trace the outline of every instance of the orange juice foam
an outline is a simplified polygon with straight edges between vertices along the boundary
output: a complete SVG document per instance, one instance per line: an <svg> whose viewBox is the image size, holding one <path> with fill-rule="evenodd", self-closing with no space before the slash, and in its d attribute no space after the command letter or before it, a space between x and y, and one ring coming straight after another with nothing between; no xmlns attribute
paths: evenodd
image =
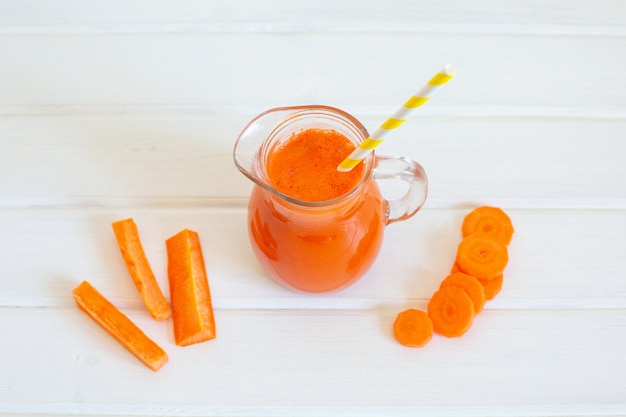
<svg viewBox="0 0 626 417"><path fill-rule="evenodd" d="M340 133L329 129L312 128L295 133L287 142L281 145L274 151L269 159L267 169L269 178L275 188L285 194L297 199L311 202L326 201L339 197L354 188L361 178L363 171L363 163L359 165L349 172L338 172L337 167L342 160L354 150L356 146L346 137Z"/></svg>

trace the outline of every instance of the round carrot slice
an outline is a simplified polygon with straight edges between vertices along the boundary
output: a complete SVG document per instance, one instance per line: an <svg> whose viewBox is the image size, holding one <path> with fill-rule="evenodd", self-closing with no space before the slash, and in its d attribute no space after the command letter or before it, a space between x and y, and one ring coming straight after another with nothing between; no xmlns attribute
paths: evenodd
<svg viewBox="0 0 626 417"><path fill-rule="evenodd" d="M464 237L474 233L484 233L492 235L505 246L509 245L514 231L512 223L508 215L500 208L489 206L481 206L471 211L464 219L462 226L462 233Z"/></svg>
<svg viewBox="0 0 626 417"><path fill-rule="evenodd" d="M432 337L433 333L433 324L429 316L424 311L413 309L408 309L399 313L394 321L393 328L395 338L403 345L409 347L424 347Z"/></svg>
<svg viewBox="0 0 626 417"><path fill-rule="evenodd" d="M428 304L428 315L432 321L434 331L437 333L447 337L458 337L463 335L471 326L475 315L473 302L463 289L450 285L441 288L434 294Z"/></svg>
<svg viewBox="0 0 626 417"><path fill-rule="evenodd" d="M474 310L475 314L479 314L483 309L486 299L485 293L481 282L473 276L460 272L459 272L448 275L441 283L440 288L446 285L450 285L458 287L465 291L472 301L474 306Z"/></svg>
<svg viewBox="0 0 626 417"><path fill-rule="evenodd" d="M486 300L492 300L499 293L502 288L503 282L503 274L501 274L495 278L487 280L479 280L483 288L485 295Z"/></svg>
<svg viewBox="0 0 626 417"><path fill-rule="evenodd" d="M502 273L508 262L508 252L507 247L503 245L491 235L482 233L475 233L465 237L458 246L456 261L461 270L466 273L475 277L480 280L486 280L494 278Z"/></svg>

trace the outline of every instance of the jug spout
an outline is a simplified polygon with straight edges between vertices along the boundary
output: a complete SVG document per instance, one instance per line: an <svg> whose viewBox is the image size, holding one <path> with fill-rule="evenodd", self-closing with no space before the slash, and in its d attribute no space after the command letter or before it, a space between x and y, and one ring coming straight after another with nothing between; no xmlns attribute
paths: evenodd
<svg viewBox="0 0 626 417"><path fill-rule="evenodd" d="M266 146L267 140L280 125L293 114L306 107L286 107L280 108L272 109L262 113L250 121L240 134L235 143L233 155L235 164L240 171L251 180L260 185L266 187L266 182L262 167L262 154L264 146Z"/></svg>
<svg viewBox="0 0 626 417"><path fill-rule="evenodd" d="M273 147L288 139L295 132L315 126L324 129L331 129L350 137L366 138L368 134L364 127L352 116L341 110L327 106L319 105L306 105L302 106L283 107L271 109L262 113L250 121L240 134L234 146L234 161L238 169L252 181L265 188L274 191L269 184L264 173L264 155L269 155Z"/></svg>

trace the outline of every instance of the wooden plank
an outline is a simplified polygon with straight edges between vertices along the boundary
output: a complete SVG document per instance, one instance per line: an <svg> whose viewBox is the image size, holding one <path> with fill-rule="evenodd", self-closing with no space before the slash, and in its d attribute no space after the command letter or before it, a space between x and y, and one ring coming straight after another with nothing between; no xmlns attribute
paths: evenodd
<svg viewBox="0 0 626 417"><path fill-rule="evenodd" d="M626 408L623 386L626 363L622 343L626 336L626 310L514 311L485 311L461 339L448 339L437 336L423 349L407 349L394 342L390 329L397 310L384 308L365 311L216 311L218 338L211 342L186 348L175 347L169 323L156 323L144 314L132 314L132 318L168 352L171 361L156 374L148 370L76 309L4 309L0 317L0 332L11 337L1 338L0 410L6 413L106 414L248 416L303 416L408 415L445 416L616 415Z"/></svg>
<svg viewBox="0 0 626 417"><path fill-rule="evenodd" d="M622 0L602 0L591 3L583 0L560 0L548 2L509 1L497 2L482 0L466 3L449 0L434 2L410 0L396 0L381 2L311 0L287 3L279 0L266 1L262 3L248 0L234 3L224 0L208 2L197 0L178 1L175 5L166 1L93 1L88 3L72 0L25 0L16 4L8 1L0 2L0 34L30 33L65 33L222 32L229 31L286 32L325 30L343 32L359 31L380 32L427 32L532 34L565 35L575 34L598 35L624 35L626 31L625 13L626 5Z"/></svg>
<svg viewBox="0 0 626 417"><path fill-rule="evenodd" d="M88 280L105 295L126 308L144 309L124 265L109 224L122 218L133 217L137 223L144 247L157 279L167 297L169 293L166 274L165 240L186 227L195 230L200 234L215 307L220 308L249 309L374 309L383 306L423 308L452 266L460 238L461 221L470 207L451 210L425 210L409 221L390 225L378 260L368 274L347 290L323 296L303 295L284 289L269 278L259 265L249 245L246 227L246 212L244 206L200 209L135 209L3 210L0 219L0 261L5 279L0 280L0 306L72 306L71 289L84 279ZM626 282L623 278L626 262L620 242L626 234L626 210L508 210L517 230L510 248L510 259L501 295L487 305L487 309L626 308Z"/></svg>
<svg viewBox="0 0 626 417"><path fill-rule="evenodd" d="M443 64L452 63L460 69L457 78L422 109L420 114L474 115L568 116L626 118L626 88L620 68L626 67L626 37L603 37L467 36L463 34L397 34L354 33L338 34L321 32L288 35L247 33L124 35L107 36L37 35L0 37L0 55L4 57L0 72L0 115L27 114L32 106L46 108L115 105L117 110L137 104L207 106L211 111L258 113L268 108L292 104L321 103L349 109L358 106L365 111L386 114L392 112L431 77ZM370 65L383 50L387 70L381 72L379 64Z"/></svg>
<svg viewBox="0 0 626 417"><path fill-rule="evenodd" d="M244 205L253 184L236 169L232 157L234 142L242 129L254 115L166 114L138 114L0 118L0 135L2 142L0 157L0 206L11 207L42 205L130 206L169 205L175 208L215 204L218 198L236 199ZM623 139L626 121L553 119L465 118L416 117L408 122L376 150L380 155L403 155L418 161L425 167L430 183L427 208L452 208L466 204L491 203L507 207L626 208L626 143ZM354 113L372 131L387 116ZM397 187L386 181L381 184L392 196Z"/></svg>

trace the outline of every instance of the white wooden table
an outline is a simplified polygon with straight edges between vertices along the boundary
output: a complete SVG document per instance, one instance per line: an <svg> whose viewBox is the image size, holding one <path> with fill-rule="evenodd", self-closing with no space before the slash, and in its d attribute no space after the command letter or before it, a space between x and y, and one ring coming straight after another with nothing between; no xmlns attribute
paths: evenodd
<svg viewBox="0 0 626 417"><path fill-rule="evenodd" d="M625 0L526 2L392 0L388 1L148 1L0 0L0 415L199 416L626 416L626 4ZM445 63L455 64L459 75L376 151L381 154L399 154L421 161L430 178L430 196L422 211L409 221L388 226L381 255L370 273L352 287L332 295L310 296L292 293L271 281L257 263L247 242L246 201L252 184L237 171L231 158L234 140L250 118L271 107L315 103L339 107L357 116L371 131ZM484 204L500 206L510 214L516 228L503 288L461 339L435 336L424 349L408 349L395 342L390 328L396 314L407 307L423 308L453 263L463 217L472 207ZM186 227L200 232L216 313L218 337L210 342L183 348L174 345L171 322L155 323L142 306L116 246L110 222L133 216L159 282L168 295L164 240ZM170 361L156 374L141 364L75 307L70 290L87 279L168 352Z"/></svg>

